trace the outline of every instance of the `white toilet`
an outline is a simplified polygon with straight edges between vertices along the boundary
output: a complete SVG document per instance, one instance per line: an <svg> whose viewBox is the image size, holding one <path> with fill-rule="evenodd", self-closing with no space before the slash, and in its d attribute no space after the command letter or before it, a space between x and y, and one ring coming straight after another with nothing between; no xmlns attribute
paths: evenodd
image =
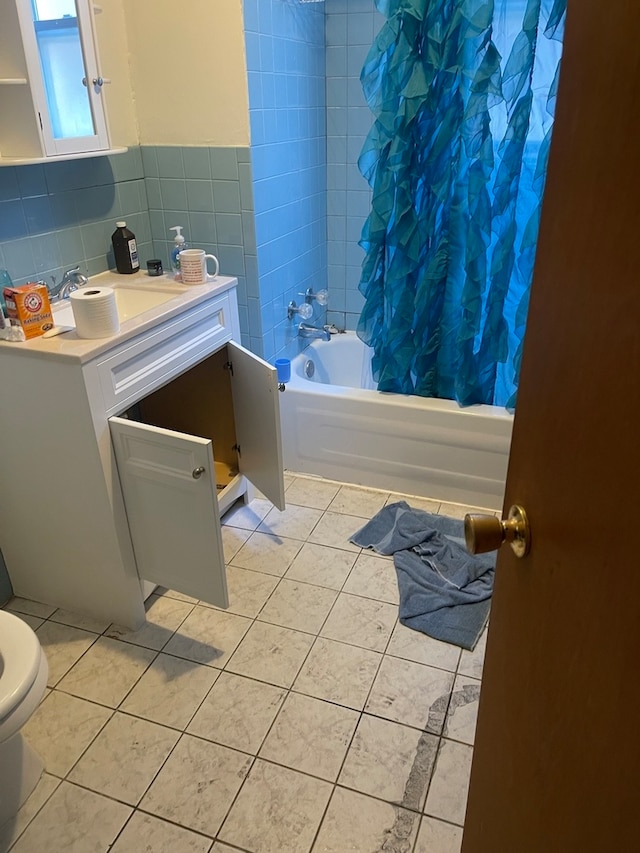
<svg viewBox="0 0 640 853"><path fill-rule="evenodd" d="M20 730L37 708L45 689L48 676L48 664L36 634L26 623L13 614L0 610L0 827L14 816L36 786L43 769L43 762L23 737Z"/></svg>

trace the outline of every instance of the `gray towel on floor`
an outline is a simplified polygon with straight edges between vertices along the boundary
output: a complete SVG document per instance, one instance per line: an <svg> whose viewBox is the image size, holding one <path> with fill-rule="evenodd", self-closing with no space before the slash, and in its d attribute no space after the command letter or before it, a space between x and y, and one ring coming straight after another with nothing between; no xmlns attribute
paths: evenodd
<svg viewBox="0 0 640 853"><path fill-rule="evenodd" d="M404 500L386 506L350 538L351 542L361 547L370 548L383 555L393 555L400 595L399 618L402 624L438 639L472 650L487 622L495 568L495 555L471 555L464 548L463 521L412 509Z"/></svg>

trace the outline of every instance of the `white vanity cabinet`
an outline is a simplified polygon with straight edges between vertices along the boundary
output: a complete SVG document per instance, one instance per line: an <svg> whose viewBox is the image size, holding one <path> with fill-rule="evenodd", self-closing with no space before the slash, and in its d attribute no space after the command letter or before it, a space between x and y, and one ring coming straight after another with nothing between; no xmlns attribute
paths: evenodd
<svg viewBox="0 0 640 853"><path fill-rule="evenodd" d="M0 30L0 116L0 164L72 157L106 152L111 149L102 87L111 79L102 76L93 19L99 9L88 0L4 0Z"/></svg>
<svg viewBox="0 0 640 853"><path fill-rule="evenodd" d="M277 381L275 369L240 346L235 279L222 279L220 285L177 309L178 298L165 304L159 318L106 341L79 341L74 334L19 344L0 344L0 359L4 369L2 404L2 464L0 474L0 542L15 594L126 626L138 627L144 619L142 580L166 586L222 607L228 604L219 515L239 497L251 493L252 484L280 508L285 508Z"/></svg>

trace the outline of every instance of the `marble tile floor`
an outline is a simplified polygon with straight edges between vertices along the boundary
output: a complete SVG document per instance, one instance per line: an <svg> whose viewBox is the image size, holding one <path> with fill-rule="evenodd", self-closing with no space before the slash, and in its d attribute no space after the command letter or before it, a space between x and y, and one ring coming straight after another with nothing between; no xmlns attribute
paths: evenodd
<svg viewBox="0 0 640 853"><path fill-rule="evenodd" d="M233 508L222 520L230 597L230 609L223 611L173 591L158 589L147 601L147 625L135 632L16 597L6 606L35 628L50 663L48 692L23 732L45 761L45 774L14 822L0 830L0 853L103 853L312 853L459 853L473 743L485 637L471 654L401 626L397 620L398 595L392 560L352 546L347 538L386 503L404 498L414 507L461 517L470 508L346 485L287 473L287 509L282 513L262 498Z"/></svg>

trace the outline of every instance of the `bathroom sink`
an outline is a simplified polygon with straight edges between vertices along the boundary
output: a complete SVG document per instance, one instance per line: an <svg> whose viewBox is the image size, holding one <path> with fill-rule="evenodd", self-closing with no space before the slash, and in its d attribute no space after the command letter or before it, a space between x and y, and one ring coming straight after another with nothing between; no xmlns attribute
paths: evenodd
<svg viewBox="0 0 640 853"><path fill-rule="evenodd" d="M115 292L117 310L121 323L172 299L177 295L184 292L185 288L183 285L167 284L155 286L151 285L131 285L123 283L112 285Z"/></svg>
<svg viewBox="0 0 640 853"><path fill-rule="evenodd" d="M119 319L121 323L131 319L151 309L155 308L185 292L185 286L173 283L153 284L133 284L116 282L108 285L115 291L116 305ZM53 304L54 321L57 326L75 326L72 307L70 300L63 300L65 302ZM87 288L91 287L90 283Z"/></svg>

